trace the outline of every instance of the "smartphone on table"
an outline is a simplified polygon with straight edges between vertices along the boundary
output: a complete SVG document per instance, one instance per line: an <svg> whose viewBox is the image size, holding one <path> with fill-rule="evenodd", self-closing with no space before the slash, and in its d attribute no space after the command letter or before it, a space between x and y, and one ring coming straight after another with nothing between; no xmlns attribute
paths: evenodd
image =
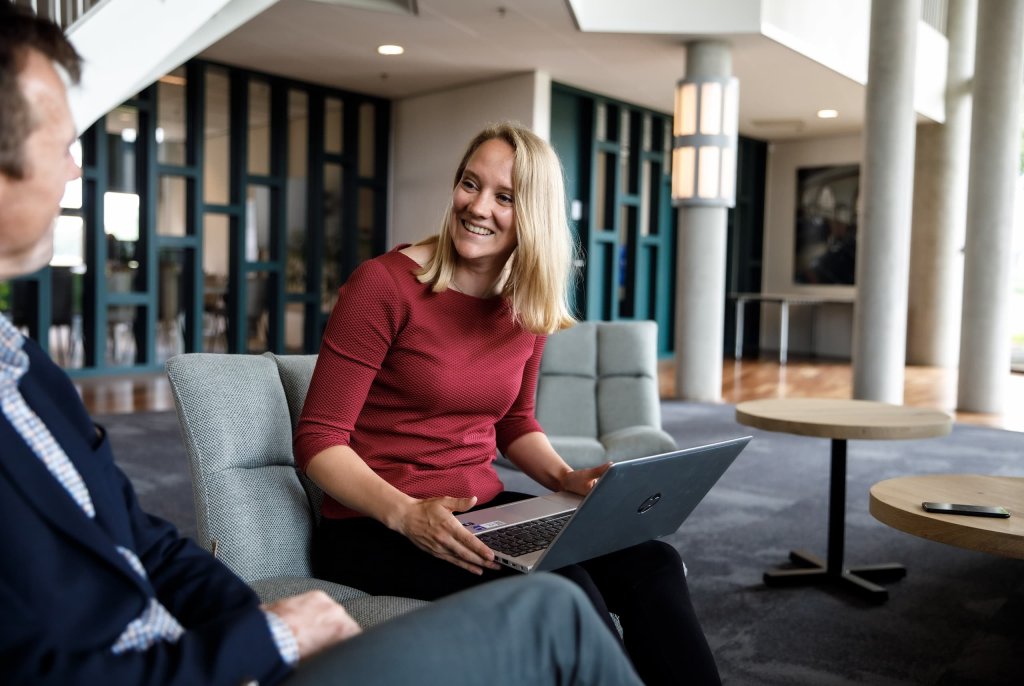
<svg viewBox="0 0 1024 686"><path fill-rule="evenodd" d="M925 511L934 513L1003 518L1007 518L1011 515L1005 507L997 506L944 503L932 502L923 502L922 506Z"/></svg>

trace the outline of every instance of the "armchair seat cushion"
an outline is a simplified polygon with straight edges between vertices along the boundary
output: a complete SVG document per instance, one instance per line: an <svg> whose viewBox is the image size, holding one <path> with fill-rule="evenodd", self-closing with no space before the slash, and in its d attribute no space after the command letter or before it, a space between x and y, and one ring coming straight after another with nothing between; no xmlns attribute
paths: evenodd
<svg viewBox="0 0 1024 686"><path fill-rule="evenodd" d="M677 449L677 444L670 434L659 428L641 425L622 428L613 432L603 435L600 440L606 455L606 459L615 462L633 459L641 457L673 451Z"/></svg>
<svg viewBox="0 0 1024 686"><path fill-rule="evenodd" d="M281 576L257 580L248 583L260 598L261 603L272 603L281 599L314 590L322 590L339 603L343 603L364 597L370 597L367 593L351 587L325 580L312 577L288 576Z"/></svg>
<svg viewBox="0 0 1024 686"><path fill-rule="evenodd" d="M258 595L262 603L270 603L283 598L314 590L322 590L343 606L348 612L364 629L386 621L396 616L428 605L428 601L392 596L373 596L345 585L310 577L275 577L252 582L250 585Z"/></svg>
<svg viewBox="0 0 1024 686"><path fill-rule="evenodd" d="M599 440L581 436L549 436L553 448L575 469L581 469L598 466L608 461L617 462L676 450L677 444L669 434L661 429L648 426L631 426L603 435ZM502 464L512 466L507 459L502 458Z"/></svg>
<svg viewBox="0 0 1024 686"><path fill-rule="evenodd" d="M562 458L575 469L582 469L600 465L608 460L604 445L598 439L582 436L549 436L551 444ZM506 459L505 464L512 465Z"/></svg>

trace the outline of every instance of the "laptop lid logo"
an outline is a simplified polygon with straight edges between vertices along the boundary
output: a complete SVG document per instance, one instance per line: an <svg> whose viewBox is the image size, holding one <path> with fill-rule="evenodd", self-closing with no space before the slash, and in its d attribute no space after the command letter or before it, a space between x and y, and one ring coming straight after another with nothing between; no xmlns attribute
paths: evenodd
<svg viewBox="0 0 1024 686"><path fill-rule="evenodd" d="M656 505L660 500L662 496L660 493L656 493L641 503L637 510L638 514L642 514L646 512Z"/></svg>

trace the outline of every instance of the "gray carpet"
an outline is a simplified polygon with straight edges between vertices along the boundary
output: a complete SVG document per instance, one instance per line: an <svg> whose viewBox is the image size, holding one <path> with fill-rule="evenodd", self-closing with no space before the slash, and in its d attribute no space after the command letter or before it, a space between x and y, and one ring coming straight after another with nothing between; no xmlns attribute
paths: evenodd
<svg viewBox="0 0 1024 686"><path fill-rule="evenodd" d="M874 520L867 511L868 487L881 479L908 474L968 472L1003 475L1023 474L1024 434L960 425L946 438L911 441L867 441L849 443L846 560L851 565L893 561L907 564L908 577L889 586L891 599L883 606L871 606L843 592L816 588L766 589L760 581L763 570L784 562L792 547L825 554L829 458L829 441L753 430L734 424L732 406L669 402L663 405L663 425L684 447L749 433L756 437L679 532L669 538L687 560L692 595L726 684L836 686L850 684L932 684L939 685L1024 684L1024 562L953 548L898 532ZM97 417L108 429L119 462L135 483L144 508L175 522L186 535L195 535L188 471L173 412ZM508 488L522 488L522 474L503 471Z"/></svg>

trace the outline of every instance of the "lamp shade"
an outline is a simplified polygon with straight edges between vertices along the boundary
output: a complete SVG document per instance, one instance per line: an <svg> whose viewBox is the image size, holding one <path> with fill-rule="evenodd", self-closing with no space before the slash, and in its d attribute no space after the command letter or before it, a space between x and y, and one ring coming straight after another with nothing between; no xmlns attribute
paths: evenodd
<svg viewBox="0 0 1024 686"><path fill-rule="evenodd" d="M675 95L672 162L672 199L675 206L710 206L731 207L735 206L735 185L737 149L738 91L737 78L715 78L683 79L678 82Z"/></svg>

